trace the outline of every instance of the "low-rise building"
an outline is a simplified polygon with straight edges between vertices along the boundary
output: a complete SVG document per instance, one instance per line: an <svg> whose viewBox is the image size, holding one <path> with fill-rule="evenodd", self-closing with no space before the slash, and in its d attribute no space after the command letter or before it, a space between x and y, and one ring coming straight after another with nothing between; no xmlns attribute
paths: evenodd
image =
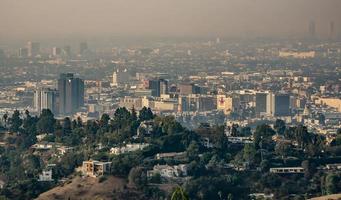
<svg viewBox="0 0 341 200"><path fill-rule="evenodd" d="M285 174L291 174L300 173L304 173L304 168L300 167L281 167L279 168L270 168L270 173Z"/></svg>
<svg viewBox="0 0 341 200"><path fill-rule="evenodd" d="M149 121L145 121L141 122L137 130L137 136L139 137L144 135L147 136L151 135L153 131L154 127L154 121L152 120L147 120Z"/></svg>
<svg viewBox="0 0 341 200"><path fill-rule="evenodd" d="M41 174L40 173L38 181L41 182L48 182L53 181L52 175L53 175L52 169L48 169L50 170L43 170Z"/></svg>
<svg viewBox="0 0 341 200"><path fill-rule="evenodd" d="M185 177L187 176L187 166L184 164L179 164L181 165L176 165L172 166L168 165L155 165L153 168L153 170L148 170L147 173L147 177L151 177L157 174L160 174L160 176L166 178Z"/></svg>
<svg viewBox="0 0 341 200"><path fill-rule="evenodd" d="M172 152L168 153L157 153L156 155L156 159L160 160L161 159L174 159L178 158L180 159L185 157L186 153L184 152Z"/></svg>
<svg viewBox="0 0 341 200"><path fill-rule="evenodd" d="M47 142L39 142L41 143L37 143L31 146L31 148L35 149L36 150L49 150L53 148L54 144L55 143Z"/></svg>
<svg viewBox="0 0 341 200"><path fill-rule="evenodd" d="M89 176L91 177L95 177L102 176L102 175L110 173L111 162L103 162L94 160L90 160L88 161L83 161L82 170L83 175Z"/></svg>
<svg viewBox="0 0 341 200"><path fill-rule="evenodd" d="M128 144L122 147L114 147L110 149L110 153L113 154L117 155L125 153L134 151L141 150L148 146L149 146L149 144L145 144L143 143L141 144Z"/></svg>

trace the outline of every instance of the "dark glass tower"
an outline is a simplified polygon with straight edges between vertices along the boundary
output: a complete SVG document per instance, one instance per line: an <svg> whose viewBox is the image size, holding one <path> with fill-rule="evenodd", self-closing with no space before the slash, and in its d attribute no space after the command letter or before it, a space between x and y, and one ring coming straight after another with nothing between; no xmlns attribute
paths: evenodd
<svg viewBox="0 0 341 200"><path fill-rule="evenodd" d="M76 112L78 109L84 105L84 84L83 80L79 78L75 78L72 73L69 73L65 74L61 74L59 79L58 80L59 102L59 113L62 115L72 114Z"/></svg>
<svg viewBox="0 0 341 200"><path fill-rule="evenodd" d="M168 94L168 81L164 79L159 79L155 80L149 80L149 88L152 92L152 96L156 97L160 97L162 93L163 94Z"/></svg>

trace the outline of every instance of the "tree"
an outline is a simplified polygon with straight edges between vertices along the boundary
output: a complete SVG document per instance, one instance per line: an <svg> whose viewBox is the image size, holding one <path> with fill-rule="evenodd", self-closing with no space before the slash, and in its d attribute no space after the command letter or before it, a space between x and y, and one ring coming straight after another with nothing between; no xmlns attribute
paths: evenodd
<svg viewBox="0 0 341 200"><path fill-rule="evenodd" d="M7 126L8 113L7 112L3 115L3 119L5 123L5 129Z"/></svg>
<svg viewBox="0 0 341 200"><path fill-rule="evenodd" d="M18 132L21 126L23 121L20 117L20 112L17 110L15 110L12 116L9 120L10 120L10 130L14 132Z"/></svg>
<svg viewBox="0 0 341 200"><path fill-rule="evenodd" d="M325 189L327 194L334 194L338 192L340 192L340 188L338 188L338 184L339 184L341 180L340 181L340 177L339 177L335 174L330 173L329 175L328 173L325 179Z"/></svg>
<svg viewBox="0 0 341 200"><path fill-rule="evenodd" d="M244 136L248 136L252 135L251 128L249 127L243 127L241 130L241 135Z"/></svg>
<svg viewBox="0 0 341 200"><path fill-rule="evenodd" d="M192 141L190 145L188 146L187 151L187 156L189 160L193 160L197 158L198 158L199 152L200 154L199 145L196 143L198 142Z"/></svg>
<svg viewBox="0 0 341 200"><path fill-rule="evenodd" d="M108 114L104 113L101 117L100 122L100 126L103 127L107 127L109 125L110 117Z"/></svg>
<svg viewBox="0 0 341 200"><path fill-rule="evenodd" d="M43 109L41 114L37 123L37 131L40 133L53 133L56 121L52 112L48 109Z"/></svg>
<svg viewBox="0 0 341 200"><path fill-rule="evenodd" d="M173 192L171 196L171 200L189 200L189 196L188 195L184 190L182 187L178 186L177 186Z"/></svg>
<svg viewBox="0 0 341 200"><path fill-rule="evenodd" d="M150 120L154 118L153 112L152 112L150 108L143 107L140 111L139 114L139 120L141 121Z"/></svg>
<svg viewBox="0 0 341 200"><path fill-rule="evenodd" d="M131 169L128 176L129 182L131 185L135 185L136 187L140 189L145 187L147 184L147 177L145 171L140 167L135 167Z"/></svg>
<svg viewBox="0 0 341 200"><path fill-rule="evenodd" d="M309 179L310 178L312 177L315 172L316 168L314 164L315 163L312 163L308 160L304 160L301 164L302 168L304 168L304 174L305 178Z"/></svg>
<svg viewBox="0 0 341 200"><path fill-rule="evenodd" d="M296 140L301 148L305 148L308 144L310 139L310 136L308 132L307 127L303 126L304 125L300 125L296 127L295 132L295 136Z"/></svg>
<svg viewBox="0 0 341 200"><path fill-rule="evenodd" d="M243 153L243 160L251 164L255 162L256 152L256 148L255 150L254 144L247 144L244 146Z"/></svg>
<svg viewBox="0 0 341 200"><path fill-rule="evenodd" d="M275 133L275 132L270 126L266 124L262 124L262 125L256 127L256 129L254 133L254 142L256 149L262 148L267 147L265 148L270 148L271 146L272 141L272 137Z"/></svg>
<svg viewBox="0 0 341 200"><path fill-rule="evenodd" d="M133 105L131 112L131 120L133 121L137 121L138 117L137 118L137 114L134 106Z"/></svg>
<svg viewBox="0 0 341 200"><path fill-rule="evenodd" d="M78 117L77 120L77 127L79 128L83 127L83 123L81 117Z"/></svg>
<svg viewBox="0 0 341 200"><path fill-rule="evenodd" d="M338 129L337 130L337 135L341 135L341 128L340 128Z"/></svg>
<svg viewBox="0 0 341 200"><path fill-rule="evenodd" d="M36 133L36 126L38 119L37 117L32 117L27 109L25 112L25 116L26 116L23 121L24 134L25 133L27 135L34 135L35 137Z"/></svg>
<svg viewBox="0 0 341 200"><path fill-rule="evenodd" d="M231 131L231 135L234 136L238 136L238 131L239 125L237 124L232 124Z"/></svg>
<svg viewBox="0 0 341 200"><path fill-rule="evenodd" d="M282 155L282 158L286 157L290 155L291 149L292 148L290 144L289 144L285 142L281 141L277 143L275 147L275 150L276 154L280 155L281 157Z"/></svg>
<svg viewBox="0 0 341 200"><path fill-rule="evenodd" d="M280 135L284 134L286 127L286 125L284 121L280 119L277 119L275 122L274 127L278 134L282 134Z"/></svg>
<svg viewBox="0 0 341 200"><path fill-rule="evenodd" d="M63 135L70 135L72 131L72 126L71 121L69 117L65 117L63 123L62 129L63 131Z"/></svg>

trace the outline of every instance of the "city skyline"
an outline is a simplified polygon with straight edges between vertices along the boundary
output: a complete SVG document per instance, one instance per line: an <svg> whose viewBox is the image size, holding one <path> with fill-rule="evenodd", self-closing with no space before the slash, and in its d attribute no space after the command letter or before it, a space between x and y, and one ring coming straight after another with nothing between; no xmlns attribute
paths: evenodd
<svg viewBox="0 0 341 200"><path fill-rule="evenodd" d="M81 1L77 0L71 1L64 0L55 2L36 0L26 2L3 0L0 4L0 21L3 27L0 31L0 40L7 39L30 39L64 38L77 36L87 38L104 36L149 37L206 37L210 36L225 37L241 36L245 37L266 36L302 36L309 34L308 25L313 20L316 27L316 35L320 37L329 37L331 22L336 35L340 35L341 15L339 11L341 7L341 2L337 0L328 0L324 1L316 0L283 1L261 0L254 1L242 0L218 0L210 1L206 0L199 2L193 0L181 1L177 0L173 1L167 0L161 1L153 0L141 2L116 0L112 1L104 0L98 3L90 0ZM10 19L17 19L14 23Z"/></svg>

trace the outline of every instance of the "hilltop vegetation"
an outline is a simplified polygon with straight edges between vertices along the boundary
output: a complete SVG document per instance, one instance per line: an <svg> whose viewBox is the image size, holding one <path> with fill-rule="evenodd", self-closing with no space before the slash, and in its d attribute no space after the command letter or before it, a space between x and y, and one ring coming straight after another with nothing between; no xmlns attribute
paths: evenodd
<svg viewBox="0 0 341 200"><path fill-rule="evenodd" d="M125 108L118 108L112 117L104 113L100 120L83 122L80 118L73 120L67 118L57 121L49 110L44 110L39 117L31 116L29 112L22 114L17 111L10 116L5 117L0 138L4 144L0 148L0 179L5 182L4 188L0 190L1 199L31 199L52 188L61 185L58 181L71 175L76 176L75 168L81 166L83 161L91 159L95 160L112 162L110 174L99 178L105 184L109 180L119 180L119 184L111 186L115 188L98 194L115 199L159 199L170 198L178 185L190 199L250 199L249 194L255 193L274 194L274 199L303 199L310 197L341 192L341 175L339 171L323 170L321 167L329 163L340 163L341 137L340 130L336 139L328 144L323 136L308 132L305 126L287 127L283 121L277 121L274 127L264 124L259 126L253 131L238 127L232 127L234 136L252 136L252 142L246 143L232 143L226 134L226 126L202 126L195 130L187 130L171 116L155 116L150 109L144 108L137 114L136 110L129 111ZM187 168L187 175L173 178L162 177L159 173L149 177L147 172L157 165L173 165L185 164ZM43 133L47 134L40 142L47 142L74 148L74 150L58 156L54 148L44 151L37 151L31 148L37 141L37 135ZM121 147L129 143L144 143L150 145L144 149L115 155L109 152L111 147ZM41 198L51 197L52 193L69 193L75 195L82 190L91 190L84 181L84 186L67 185L64 191L59 187L42 195ZM303 167L304 174L277 174L268 172L271 167ZM37 182L38 175L49 164L56 164L53 168L53 182ZM157 153L183 152L181 158L174 157L170 158L156 159ZM150 130L142 130L140 125L147 121L152 125ZM75 183L82 182L77 177ZM276 136L282 139L275 141ZM94 187L100 187L101 183Z"/></svg>

